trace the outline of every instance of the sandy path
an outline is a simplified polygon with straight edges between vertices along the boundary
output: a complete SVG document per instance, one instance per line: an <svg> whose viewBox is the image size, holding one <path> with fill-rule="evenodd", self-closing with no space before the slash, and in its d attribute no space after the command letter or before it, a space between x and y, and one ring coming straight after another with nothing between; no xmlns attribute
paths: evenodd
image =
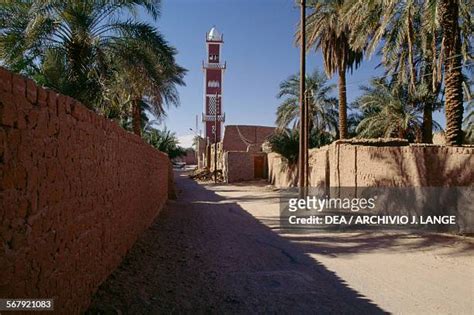
<svg viewBox="0 0 474 315"><path fill-rule="evenodd" d="M400 233L383 234L379 233L279 234L277 223L278 215L277 194L260 185L199 185L183 176L177 176L177 182L180 198L167 206L131 250L121 265L105 282L94 297L90 312L112 311L130 314L160 313L164 312L259 313L265 312L294 313L336 312L341 313L379 313L385 311L400 313L441 313L464 314L473 313L474 285L474 243L457 237L441 236L425 237Z"/></svg>

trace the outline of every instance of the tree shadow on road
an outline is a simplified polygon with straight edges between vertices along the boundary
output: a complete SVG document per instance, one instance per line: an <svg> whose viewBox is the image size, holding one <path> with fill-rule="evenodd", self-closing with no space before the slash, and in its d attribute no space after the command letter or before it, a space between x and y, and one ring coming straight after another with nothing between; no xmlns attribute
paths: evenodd
<svg viewBox="0 0 474 315"><path fill-rule="evenodd" d="M306 254L302 248L280 236L243 209L236 202L222 202L224 198L189 179L184 176L176 177L176 182L181 193L177 201L170 202L147 231L140 238L126 256L121 264L100 287L94 297L88 313L120 313L134 314L170 312L175 313L318 313L385 313L382 309L347 285L345 281Z"/></svg>
<svg viewBox="0 0 474 315"><path fill-rule="evenodd" d="M317 233L301 235L293 234L284 236L289 240L296 243L304 252L318 254L333 256L345 256L363 253L379 252L383 251L388 252L396 252L400 253L405 252L418 251L444 250L437 255L444 255L453 257L458 256L474 256L474 242L459 236L431 233L411 232L403 231L391 231L387 232L373 231L364 231L340 233L335 232Z"/></svg>

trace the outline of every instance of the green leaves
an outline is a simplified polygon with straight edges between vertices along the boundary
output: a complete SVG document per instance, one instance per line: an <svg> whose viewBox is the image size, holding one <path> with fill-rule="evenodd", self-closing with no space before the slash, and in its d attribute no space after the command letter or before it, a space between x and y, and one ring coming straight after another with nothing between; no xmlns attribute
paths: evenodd
<svg viewBox="0 0 474 315"><path fill-rule="evenodd" d="M186 150L178 145L179 141L174 133L166 129L160 130L149 128L144 131L144 139L151 145L157 149L167 154L170 159L186 155Z"/></svg>
<svg viewBox="0 0 474 315"><path fill-rule="evenodd" d="M269 138L269 142L271 147L272 152L275 152L283 156L286 160L289 166L292 167L297 164L298 160L299 146L299 132L295 129L281 129L274 134Z"/></svg>
<svg viewBox="0 0 474 315"><path fill-rule="evenodd" d="M385 79L373 79L370 86L362 87L364 94L356 100L356 105L362 113L361 118L356 130L358 137L365 138L393 137L405 138L412 142L421 135L422 119L420 112L420 107L415 105L420 102L421 95L415 96L408 91L408 85L389 84ZM440 129L439 125L435 123L435 129Z"/></svg>
<svg viewBox="0 0 474 315"><path fill-rule="evenodd" d="M90 108L106 114L126 120L124 116L130 116L130 99L148 103L150 111L159 118L165 114L166 106L180 104L176 85L185 85L183 80L186 70L175 63L176 50L168 44L155 27L138 19L137 10L141 8L155 21L160 15L160 0L31 0L29 1L6 1L0 5L0 57L3 63L12 70L29 75L42 84L55 89L64 94L74 97Z"/></svg>
<svg viewBox="0 0 474 315"><path fill-rule="evenodd" d="M349 20L343 18L344 12L344 1L340 0L332 1L309 1L308 6L312 9L311 13L307 16L306 29L306 34L307 49L314 48L316 51L320 49L322 53L325 71L328 77L339 71L353 70L359 66L362 61L363 55L361 47L351 46L349 42L352 30ZM297 42L301 42L300 33L297 31L296 38Z"/></svg>
<svg viewBox="0 0 474 315"><path fill-rule="evenodd" d="M282 128L284 129L279 129L268 139L272 152L275 152L281 155L285 158L288 165L291 168L298 163L299 147L299 133L297 129L292 129ZM309 148L315 148L320 147L329 144L336 139L335 137L326 131L313 129L310 134L309 139Z"/></svg>
<svg viewBox="0 0 474 315"><path fill-rule="evenodd" d="M306 77L306 87L307 93L306 97L309 108L310 129L322 130L336 133L337 125L337 101L331 94L335 86L328 83L328 80L324 74L316 69L312 74ZM296 74L291 76L280 84L280 89L277 98L284 98L277 110L277 117L276 124L281 128L285 128L289 127L296 128L299 124L299 75Z"/></svg>

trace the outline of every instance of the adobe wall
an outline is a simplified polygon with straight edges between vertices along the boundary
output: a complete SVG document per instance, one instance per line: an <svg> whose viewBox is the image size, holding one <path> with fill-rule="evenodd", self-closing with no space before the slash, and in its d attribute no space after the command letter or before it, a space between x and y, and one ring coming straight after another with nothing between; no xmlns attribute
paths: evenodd
<svg viewBox="0 0 474 315"><path fill-rule="evenodd" d="M327 193L336 195L361 196L367 193L379 196L377 211L387 214L426 215L456 215L456 226L438 226L439 230L460 233L474 233L474 213L472 209L472 189L474 185L474 147L451 147L435 145L410 145L406 143L366 141L368 143L350 143L350 141L339 141L328 146L310 150L309 154L310 174L310 186L324 188ZM268 153L269 181L274 185L281 188L297 186L297 170L289 171L280 154ZM392 189L377 190L372 187L392 187ZM451 189L439 189L442 187L456 187Z"/></svg>
<svg viewBox="0 0 474 315"><path fill-rule="evenodd" d="M227 125L225 128L224 134L222 142L222 146L224 151L248 151L248 147L252 146L256 147L258 151L260 151L262 143L266 141L270 135L274 133L275 127L262 126L240 125Z"/></svg>
<svg viewBox="0 0 474 315"><path fill-rule="evenodd" d="M330 163L330 185L334 187L434 187L470 186L474 184L474 147L454 147L431 145L383 146L355 145L342 143L331 146L329 155Z"/></svg>
<svg viewBox="0 0 474 315"><path fill-rule="evenodd" d="M224 154L222 148L222 142L217 143L217 170L222 170L224 166L223 158ZM215 166L215 144L211 144L209 147L210 152L209 154L210 160L209 169L214 172Z"/></svg>
<svg viewBox="0 0 474 315"><path fill-rule="evenodd" d="M177 157L172 160L175 162L179 162L184 163L187 165L195 165L197 164L197 160L196 155L197 157L197 152L193 149L186 149L185 154L184 156Z"/></svg>
<svg viewBox="0 0 474 315"><path fill-rule="evenodd" d="M387 143L382 145L354 144L346 142L336 142L330 145L317 149L311 149L309 153L310 175L310 185L316 187L433 187L472 186L474 182L474 147L453 147L434 145L395 145ZM275 153L268 153L269 181L277 187L288 187L297 182L297 172L290 173L279 155Z"/></svg>
<svg viewBox="0 0 474 315"><path fill-rule="evenodd" d="M266 159L266 153L260 152L251 152L233 151L229 151L224 153L223 162L223 173L224 181L228 183L244 181L254 180L254 156L262 156ZM264 170L268 167L264 166Z"/></svg>
<svg viewBox="0 0 474 315"><path fill-rule="evenodd" d="M0 68L0 240L2 249L0 253L0 296L15 298L55 298L55 312L64 314L80 313L86 309L92 295L100 284L117 266L138 237L152 222L167 199L169 186L172 181L169 175L169 160L167 156L143 142L139 137L125 131L115 123L90 111L73 99L36 86L34 82Z"/></svg>
<svg viewBox="0 0 474 315"><path fill-rule="evenodd" d="M330 146L325 146L318 149L313 149L309 150L309 164L310 168L309 173L309 180L311 186L322 187L329 187L330 181Z"/></svg>
<svg viewBox="0 0 474 315"><path fill-rule="evenodd" d="M282 156L276 153L272 152L267 154L268 177L268 181L277 188L294 187L297 185L297 167L290 168Z"/></svg>

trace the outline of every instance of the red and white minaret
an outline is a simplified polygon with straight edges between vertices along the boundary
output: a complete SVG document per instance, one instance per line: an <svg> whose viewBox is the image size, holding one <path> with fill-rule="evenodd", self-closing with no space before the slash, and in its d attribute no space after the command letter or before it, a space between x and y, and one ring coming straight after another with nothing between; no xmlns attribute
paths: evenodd
<svg viewBox="0 0 474 315"><path fill-rule="evenodd" d="M205 137L210 143L214 143L215 136L215 132L217 132L217 142L221 141L221 135L223 124L225 120L225 116L223 112L222 91L223 75L226 68L226 63L221 61L221 53L223 42L223 35L219 33L214 26L206 35L207 57L207 61L203 61L204 81L204 109L202 117L202 120L205 125ZM217 125L215 122L217 112Z"/></svg>

